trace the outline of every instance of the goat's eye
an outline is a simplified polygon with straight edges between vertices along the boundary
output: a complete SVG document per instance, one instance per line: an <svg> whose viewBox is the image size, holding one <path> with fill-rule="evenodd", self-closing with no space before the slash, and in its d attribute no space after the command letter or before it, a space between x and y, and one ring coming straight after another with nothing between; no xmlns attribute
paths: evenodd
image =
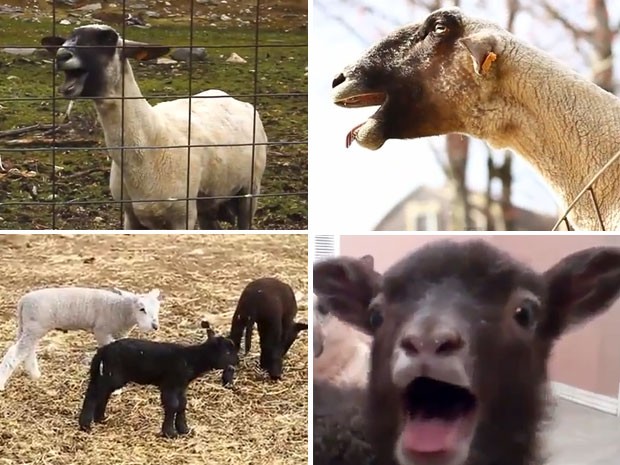
<svg viewBox="0 0 620 465"><path fill-rule="evenodd" d="M441 34L445 33L448 29L445 25L441 23L437 23L434 27L433 32L437 34Z"/></svg>
<svg viewBox="0 0 620 465"><path fill-rule="evenodd" d="M520 306L516 308L514 315L515 321L521 326L526 329L531 329L535 326L536 320L536 313L539 305L535 302L530 300L525 300Z"/></svg>
<svg viewBox="0 0 620 465"><path fill-rule="evenodd" d="M383 316L380 310L378 309L371 309L369 318L369 322L371 329L375 330L380 327L383 322Z"/></svg>

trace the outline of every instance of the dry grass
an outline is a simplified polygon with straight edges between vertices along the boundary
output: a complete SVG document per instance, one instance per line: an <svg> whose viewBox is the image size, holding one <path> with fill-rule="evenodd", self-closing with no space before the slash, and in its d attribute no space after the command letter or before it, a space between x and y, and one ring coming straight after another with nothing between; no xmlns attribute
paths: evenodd
<svg viewBox="0 0 620 465"><path fill-rule="evenodd" d="M91 434L78 431L77 420L87 380L87 360L96 348L93 336L83 332L66 333L53 332L44 337L38 352L43 378L33 382L20 369L8 380L6 391L0 393L0 464L166 464L269 465L307 463L307 335L303 333L287 357L283 382L271 383L257 368L257 340L249 356L243 359L232 391L220 386L221 372L211 373L193 383L188 391L188 422L193 432L187 437L171 440L158 436L163 416L156 388L132 386L110 400L105 425L95 425ZM244 286L252 279L263 276L277 276L307 297L307 237L287 235L174 235L114 235L40 236L0 237L0 349L3 354L15 335L15 303L24 292L37 287L57 285L115 286L137 291L158 287L164 291L165 298L160 319L162 329L147 336L134 331L131 336L193 343L205 338L198 322L204 317L210 318L217 332L226 332L237 300ZM299 320L307 321L306 297L300 303Z"/></svg>

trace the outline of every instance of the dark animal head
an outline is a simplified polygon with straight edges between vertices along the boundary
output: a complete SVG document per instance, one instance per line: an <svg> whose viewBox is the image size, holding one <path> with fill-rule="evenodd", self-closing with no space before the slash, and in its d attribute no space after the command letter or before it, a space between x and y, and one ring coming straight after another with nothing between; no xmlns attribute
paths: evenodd
<svg viewBox="0 0 620 465"><path fill-rule="evenodd" d="M399 465L462 465L469 457L470 463L536 463L537 428L544 417L548 359L554 343L569 327L579 325L608 309L620 294L620 248L591 248L571 254L541 275L483 241L460 243L439 241L419 249L393 266L384 275L380 304L383 322L374 334L369 391L369 423L377 452L386 462L395 458Z"/></svg>
<svg viewBox="0 0 620 465"><path fill-rule="evenodd" d="M103 97L120 92L123 73L122 65L128 57L138 60L150 60L164 55L171 50L167 47L158 46L127 40L123 40L113 28L103 25L89 25L76 28L68 38L56 37L44 37L40 42L51 53L55 56L57 70L65 72L65 82L60 86L59 91L62 95L69 98L84 97Z"/></svg>
<svg viewBox="0 0 620 465"><path fill-rule="evenodd" d="M239 364L239 359L237 351L232 340L223 336L217 336L208 321L201 321L201 327L206 329L207 333L207 340L202 344L206 348L205 352L208 356L211 363L212 368L217 369L228 369L229 366L235 366Z"/></svg>
<svg viewBox="0 0 620 465"><path fill-rule="evenodd" d="M381 275L374 270L374 258L370 255L366 255L358 259L350 257L339 257L322 261L315 264L313 268L313 292L318 297L315 302L316 310L320 314L330 313L343 321L347 322L368 333L373 331L375 315L368 310L371 302L379 292L381 283Z"/></svg>
<svg viewBox="0 0 620 465"><path fill-rule="evenodd" d="M354 140L370 150L380 149L387 139L409 139L453 133L466 133L483 138L480 120L490 121L494 116L492 102L497 96L498 69L502 61L502 53L512 36L497 25L465 16L457 7L434 11L423 22L405 26L390 34L365 53L356 63L348 67L332 81L334 104L350 108L380 105L379 109L364 123L353 129L347 137L347 147Z"/></svg>

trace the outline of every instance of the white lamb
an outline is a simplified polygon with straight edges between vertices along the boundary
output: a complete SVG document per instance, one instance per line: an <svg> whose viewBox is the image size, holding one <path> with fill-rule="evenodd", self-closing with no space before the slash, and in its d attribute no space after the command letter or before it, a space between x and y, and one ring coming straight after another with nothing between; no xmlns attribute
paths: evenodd
<svg viewBox="0 0 620 465"><path fill-rule="evenodd" d="M6 382L16 368L23 362L26 371L33 380L41 376L36 357L36 348L40 339L52 330L84 330L94 333L99 348L117 339L124 337L137 325L141 330L150 331L159 329L159 313L161 298L160 291L156 288L145 294L137 294L117 289L98 289L75 287L64 287L60 288L48 288L31 291L19 299L17 306L18 325L16 342L10 346L0 364L0 391L4 390Z"/></svg>
<svg viewBox="0 0 620 465"><path fill-rule="evenodd" d="M249 229L256 209L256 196L259 192L266 162L267 138L260 117L251 104L238 100L219 90L211 90L194 95L191 101L187 98L164 102L152 106L144 99L127 59L148 60L167 54L170 48L125 40L111 27L103 25L89 25L76 28L68 39L57 37L45 37L41 42L55 55L57 68L65 73L65 82L60 86L59 93L68 98L93 98L111 158L110 190L115 200L131 201L123 204L125 229L194 229L197 219L201 229L219 229L219 219L234 223L236 217L238 229ZM221 197L216 198L184 201L189 197ZM242 196L226 200L225 196ZM191 131L188 130L191 110ZM188 156L188 142L192 147Z"/></svg>

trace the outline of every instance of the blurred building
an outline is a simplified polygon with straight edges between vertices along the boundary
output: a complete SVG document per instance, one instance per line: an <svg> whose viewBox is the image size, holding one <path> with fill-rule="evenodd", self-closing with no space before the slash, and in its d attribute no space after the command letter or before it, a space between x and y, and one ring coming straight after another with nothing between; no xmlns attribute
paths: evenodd
<svg viewBox="0 0 620 465"><path fill-rule="evenodd" d="M420 187L403 199L383 218L375 228L376 231L425 231L454 230L452 222L452 209L450 188L447 186L439 188ZM487 230L488 214L494 226L493 230L506 230L503 212L498 202L492 201L487 211L487 198L486 193L470 191L469 195L470 207L470 218L475 230ZM514 218L514 231L550 231L557 221L556 217L539 213L513 206L511 212ZM559 229L566 230L563 224Z"/></svg>

